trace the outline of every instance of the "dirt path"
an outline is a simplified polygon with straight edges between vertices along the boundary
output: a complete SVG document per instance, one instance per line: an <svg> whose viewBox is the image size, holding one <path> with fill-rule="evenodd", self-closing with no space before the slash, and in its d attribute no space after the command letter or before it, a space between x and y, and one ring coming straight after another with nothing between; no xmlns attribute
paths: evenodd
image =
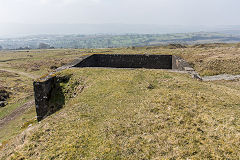
<svg viewBox="0 0 240 160"><path fill-rule="evenodd" d="M34 104L34 100L32 100L28 102L19 107L10 114L1 119L0 120L0 129L10 122L11 121L15 119L25 112L27 109L31 108Z"/></svg>
<svg viewBox="0 0 240 160"><path fill-rule="evenodd" d="M14 73L27 77L31 79L36 79L39 77L36 76L25 72L17 71L10 69L4 68L0 68L0 71L4 71Z"/></svg>
<svg viewBox="0 0 240 160"><path fill-rule="evenodd" d="M200 77L197 72L193 71L187 72L189 71L183 71L173 70L169 70L169 72L173 72L185 74L191 74L193 78L195 78L199 79L199 78L203 81L215 81L224 80L228 81L240 79L240 75L236 75L224 74L212 76L206 76Z"/></svg>
<svg viewBox="0 0 240 160"><path fill-rule="evenodd" d="M7 124L13 120L17 118L22 114L28 109L34 105L34 100L32 100L28 102L17 108L10 114L1 119L0 120L0 129L2 128ZM36 76L28 73L23 72L10 69L8 68L2 67L1 66L0 71L3 71L13 73L27 77L31 79L35 79L39 77Z"/></svg>
<svg viewBox="0 0 240 160"><path fill-rule="evenodd" d="M232 75L224 74L222 75L210 76L206 76L202 77L203 81L210 81L225 80L233 80L240 79L240 75Z"/></svg>

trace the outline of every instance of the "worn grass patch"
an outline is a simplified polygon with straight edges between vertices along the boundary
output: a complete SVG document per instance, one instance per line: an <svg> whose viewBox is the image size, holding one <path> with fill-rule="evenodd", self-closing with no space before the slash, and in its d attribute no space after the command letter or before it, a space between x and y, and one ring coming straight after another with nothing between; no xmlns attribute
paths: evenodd
<svg viewBox="0 0 240 160"><path fill-rule="evenodd" d="M5 87L8 92L10 93L10 97L8 100L8 105L4 107L0 108L0 119L9 114L19 106L29 100L29 97L32 97L33 93L32 84L32 80L23 76L13 73L0 71L0 86L1 86Z"/></svg>
<svg viewBox="0 0 240 160"><path fill-rule="evenodd" d="M0 70L0 86L3 86L10 94L10 98L7 99L8 104L4 107L0 107L0 118L1 122L0 129L0 144L5 142L7 141L14 136L22 132L24 128L21 128L22 124L20 123L24 123L30 119L35 118L36 112L35 114L35 109L33 109L30 117L26 112L21 114L22 110L18 110L19 106L20 107L29 101L33 99L33 89L32 84L33 80L27 77L14 73L3 71ZM14 117L9 117L9 115L11 115ZM8 117L7 120L4 118Z"/></svg>
<svg viewBox="0 0 240 160"><path fill-rule="evenodd" d="M34 106L33 106L27 110L20 115L15 119L14 119L8 123L8 124L1 128L0 133L0 143L3 144L7 142L14 137L18 135L22 132L27 128L37 123L36 116L36 112ZM0 145L0 151L3 146Z"/></svg>
<svg viewBox="0 0 240 160"><path fill-rule="evenodd" d="M31 96L33 93L32 86L33 80L27 77L19 75L19 74L3 71L0 70L0 86L6 87L5 88L6 90L11 93L10 98L10 102L11 104L11 100L16 99L14 100L18 100L22 98L23 97Z"/></svg>
<svg viewBox="0 0 240 160"><path fill-rule="evenodd" d="M114 69L93 69L86 68L80 69L65 70L57 76L72 75L68 83L62 86L64 91L68 91L72 96L67 97L65 107L61 110L47 118L33 128L30 134L22 135L16 139L20 139L24 136L21 142L14 140L6 147L2 149L1 155L3 159L10 157L14 159L108 159L222 159L238 159L240 155L240 109L240 92L233 88L218 83L202 82L193 79L188 75L174 73L158 70L150 70L138 69L134 70ZM77 90L76 80L79 86L84 86L84 90ZM20 143L18 146L10 145Z"/></svg>

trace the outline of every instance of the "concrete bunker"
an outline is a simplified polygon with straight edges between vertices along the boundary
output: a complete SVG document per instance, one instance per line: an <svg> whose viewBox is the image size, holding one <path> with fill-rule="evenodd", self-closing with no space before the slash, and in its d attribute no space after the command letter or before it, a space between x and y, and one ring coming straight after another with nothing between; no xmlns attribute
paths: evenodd
<svg viewBox="0 0 240 160"><path fill-rule="evenodd" d="M76 67L82 68L83 67L103 67L108 68L106 67L115 68L135 68L158 69L169 69L181 71L185 71L188 73L192 74L194 78L200 79L201 78L186 61L179 57L174 55L148 55L144 54L140 55L118 54L95 54L91 55L85 56L78 59L69 64L59 68L53 73L51 73L47 76L44 77L37 80L33 83L34 87L35 105L36 103L37 120L40 121L58 110L64 105L64 101L59 104L54 104L54 97L58 94L61 89L59 86L59 81L56 77L54 73L62 70L71 68ZM63 94L60 94L61 98L65 98Z"/></svg>
<svg viewBox="0 0 240 160"><path fill-rule="evenodd" d="M94 54L86 57L78 63L77 63L72 67L91 67L120 68L137 68L156 69L178 69L177 62L176 63L177 58L176 56L170 55L145 55L115 54Z"/></svg>

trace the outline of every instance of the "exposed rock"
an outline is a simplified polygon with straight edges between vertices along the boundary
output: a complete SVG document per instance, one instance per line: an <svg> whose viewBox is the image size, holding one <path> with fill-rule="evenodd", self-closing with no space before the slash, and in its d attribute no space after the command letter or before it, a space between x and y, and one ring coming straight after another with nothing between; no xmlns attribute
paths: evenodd
<svg viewBox="0 0 240 160"><path fill-rule="evenodd" d="M5 107L8 103L5 101L0 101L0 107Z"/></svg>
<svg viewBox="0 0 240 160"><path fill-rule="evenodd" d="M147 89L151 89L149 90L154 89L154 86L151 84L149 84L147 88Z"/></svg>
<svg viewBox="0 0 240 160"><path fill-rule="evenodd" d="M201 76L197 73L195 72L193 72L189 74L193 75L192 76L192 78L202 81L203 80Z"/></svg>
<svg viewBox="0 0 240 160"><path fill-rule="evenodd" d="M57 66L53 65L54 66L50 66L50 69L54 70L58 68Z"/></svg>
<svg viewBox="0 0 240 160"><path fill-rule="evenodd" d="M194 71L194 69L190 67L184 67L184 70L187 71Z"/></svg>
<svg viewBox="0 0 240 160"><path fill-rule="evenodd" d="M8 98L9 98L10 93L5 90L6 89L0 88L0 101L6 101L7 99Z"/></svg>
<svg viewBox="0 0 240 160"><path fill-rule="evenodd" d="M9 97L10 93L5 90L4 87L0 87L0 107L5 107L8 103L6 101Z"/></svg>
<svg viewBox="0 0 240 160"><path fill-rule="evenodd" d="M34 88L35 104L36 104L37 120L39 121L46 117L49 113L51 109L50 102L51 94L53 90L55 87L55 77L52 77L43 82L39 81L35 81L33 84Z"/></svg>

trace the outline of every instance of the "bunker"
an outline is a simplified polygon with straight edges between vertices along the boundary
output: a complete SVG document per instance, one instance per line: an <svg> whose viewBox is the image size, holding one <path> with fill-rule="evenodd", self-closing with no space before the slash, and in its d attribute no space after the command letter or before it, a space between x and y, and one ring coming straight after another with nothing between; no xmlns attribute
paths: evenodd
<svg viewBox="0 0 240 160"><path fill-rule="evenodd" d="M57 72L68 68L79 67L77 68L90 67L94 67L117 68L135 68L158 69L170 69L182 71L186 71L191 74L192 74L194 78L199 78L198 74L194 71L188 63L180 57L172 55L148 55L144 54L140 55L120 54L95 54L82 57L65 66L59 68L54 72ZM36 103L37 120L40 121L49 115L50 115L60 109L64 104L54 104L54 97L61 89L59 85L59 80L56 78L54 73L52 73L47 76L37 80L33 83L34 87L35 105Z"/></svg>
<svg viewBox="0 0 240 160"><path fill-rule="evenodd" d="M73 67L101 67L120 68L138 68L157 69L174 69L173 64L175 64L175 57L171 55L140 55L112 54L94 54L92 55L87 57Z"/></svg>

